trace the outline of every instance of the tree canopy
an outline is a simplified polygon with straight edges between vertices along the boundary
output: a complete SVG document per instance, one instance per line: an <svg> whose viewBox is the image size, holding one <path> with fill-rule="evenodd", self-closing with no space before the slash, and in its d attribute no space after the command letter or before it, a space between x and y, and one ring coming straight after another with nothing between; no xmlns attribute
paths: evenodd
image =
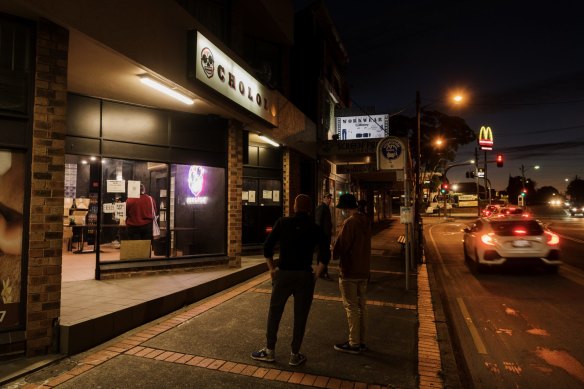
<svg viewBox="0 0 584 389"><path fill-rule="evenodd" d="M468 144L476 140L476 134L468 125L464 119L457 116L450 116L438 111L431 111L421 110L420 129L421 171L425 172L442 171L448 162L453 162L456 157L456 153L461 146ZM397 115L389 118L390 134L400 137L407 137L411 139L410 149L414 152L416 145L416 134L417 128L416 121L416 117L409 117L401 115ZM440 147L436 146L436 140L440 138L446 142Z"/></svg>

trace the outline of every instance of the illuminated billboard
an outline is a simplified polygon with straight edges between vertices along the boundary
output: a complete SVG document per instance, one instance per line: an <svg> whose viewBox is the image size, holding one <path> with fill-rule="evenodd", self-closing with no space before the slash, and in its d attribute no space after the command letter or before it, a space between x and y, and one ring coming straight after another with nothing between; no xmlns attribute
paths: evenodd
<svg viewBox="0 0 584 389"><path fill-rule="evenodd" d="M386 114L382 115L349 116L345 117L336 117L336 132L341 140L369 139L376 138L384 138L389 135L389 127L388 123L389 119L389 115Z"/></svg>

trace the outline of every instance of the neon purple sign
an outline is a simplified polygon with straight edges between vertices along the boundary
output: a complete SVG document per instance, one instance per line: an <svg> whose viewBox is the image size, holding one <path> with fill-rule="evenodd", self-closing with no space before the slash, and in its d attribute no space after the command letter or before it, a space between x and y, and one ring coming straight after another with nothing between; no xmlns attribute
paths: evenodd
<svg viewBox="0 0 584 389"><path fill-rule="evenodd" d="M188 186L192 194L197 197L203 192L204 186L204 176L206 172L204 168L200 166L192 165L194 166L190 166L188 174Z"/></svg>

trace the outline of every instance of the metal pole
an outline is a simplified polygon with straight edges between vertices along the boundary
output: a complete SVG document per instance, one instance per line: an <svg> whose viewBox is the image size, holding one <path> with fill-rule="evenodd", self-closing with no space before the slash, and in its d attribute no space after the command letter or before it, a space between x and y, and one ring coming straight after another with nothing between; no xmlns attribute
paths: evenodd
<svg viewBox="0 0 584 389"><path fill-rule="evenodd" d="M479 184L478 169L478 165L479 161L478 160L478 148L475 147L475 177L477 196L477 216L481 217L480 216L481 212L480 205L480 193Z"/></svg>
<svg viewBox="0 0 584 389"><path fill-rule="evenodd" d="M488 184L487 169L487 152L485 149L484 154L484 176L485 190L488 191L488 195L487 198L489 202L490 205L491 203L490 189Z"/></svg>
<svg viewBox="0 0 584 389"><path fill-rule="evenodd" d="M421 139L421 100L419 91L416 91L416 125L417 129L416 146L416 160L415 183L415 226L416 244L415 257L420 264L422 261L422 251L423 231L421 215L421 185L420 181L421 157L421 149L420 145Z"/></svg>
<svg viewBox="0 0 584 389"><path fill-rule="evenodd" d="M405 233L406 243L404 248L405 254L405 289L409 291L409 267L411 252L410 253L411 241L411 237L412 239L410 228L409 229L410 224L406 223L405 226ZM411 206L410 201L410 178L408 175L408 163L406 163L404 167L405 198L405 203L407 207ZM409 162L409 155L408 157L409 149L409 143L407 148L406 146L405 156L405 160Z"/></svg>

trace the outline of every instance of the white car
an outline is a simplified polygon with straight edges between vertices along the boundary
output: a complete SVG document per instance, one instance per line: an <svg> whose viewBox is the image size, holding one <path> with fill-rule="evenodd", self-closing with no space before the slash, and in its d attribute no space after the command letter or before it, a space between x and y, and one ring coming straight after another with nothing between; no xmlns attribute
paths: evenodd
<svg viewBox="0 0 584 389"><path fill-rule="evenodd" d="M485 218L480 218L464 229L463 246L465 261L473 261L477 272L487 267L494 267L506 264L516 264L530 266L543 265L548 272L557 272L560 263L559 236L545 228L538 220L519 215L510 215L505 217Z"/></svg>

